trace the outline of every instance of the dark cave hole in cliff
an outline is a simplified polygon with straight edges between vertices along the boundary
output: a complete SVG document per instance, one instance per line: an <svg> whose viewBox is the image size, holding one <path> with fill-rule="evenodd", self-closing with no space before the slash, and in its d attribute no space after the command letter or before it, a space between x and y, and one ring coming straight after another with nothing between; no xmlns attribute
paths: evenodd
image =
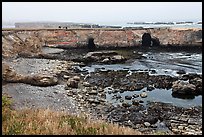
<svg viewBox="0 0 204 137"><path fill-rule="evenodd" d="M152 46L160 46L160 42L158 38L155 37L151 39L152 41Z"/></svg>
<svg viewBox="0 0 204 137"><path fill-rule="evenodd" d="M94 38L90 37L88 39L88 46L87 44L89 51L93 51L97 48L96 47L94 43Z"/></svg>
<svg viewBox="0 0 204 137"><path fill-rule="evenodd" d="M146 46L147 47L151 46L151 43L152 39L150 34L148 33L144 33L142 36L142 46Z"/></svg>
<svg viewBox="0 0 204 137"><path fill-rule="evenodd" d="M144 33L142 37L142 46L147 46L145 47L154 46L159 46L160 44L160 42L158 38L156 37L150 37L152 36L148 33Z"/></svg>

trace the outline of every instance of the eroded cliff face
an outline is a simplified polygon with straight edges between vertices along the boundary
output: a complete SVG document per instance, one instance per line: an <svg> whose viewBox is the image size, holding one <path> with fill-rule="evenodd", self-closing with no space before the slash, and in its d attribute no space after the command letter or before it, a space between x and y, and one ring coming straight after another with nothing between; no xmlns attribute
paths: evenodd
<svg viewBox="0 0 204 137"><path fill-rule="evenodd" d="M183 29L157 28L152 29L95 29L38 29L28 29L24 30L20 29L8 29L2 31L2 53L3 57L15 55L18 53L40 53L43 45L49 46L53 46L62 45L67 48L72 47L86 47L88 38L90 37L94 38L94 43L99 47L124 47L141 46L142 42L142 37L145 33L149 33L153 39L157 39L160 45L168 46L172 45L181 46L202 46L202 29Z"/></svg>

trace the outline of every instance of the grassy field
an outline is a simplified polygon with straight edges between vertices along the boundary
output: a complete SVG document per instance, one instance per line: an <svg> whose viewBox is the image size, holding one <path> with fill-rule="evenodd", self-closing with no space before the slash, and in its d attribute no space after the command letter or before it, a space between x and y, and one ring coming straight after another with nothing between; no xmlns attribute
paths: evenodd
<svg viewBox="0 0 204 137"><path fill-rule="evenodd" d="M7 95L2 95L2 134L5 135L140 135L141 133L133 129L126 127L122 127L115 124L107 123L101 120L92 120L87 117L83 116L79 116L69 115L65 113L61 112L56 112L46 109L47 110L41 109L35 109L37 110L29 109L19 110L15 110L11 109L12 101Z"/></svg>

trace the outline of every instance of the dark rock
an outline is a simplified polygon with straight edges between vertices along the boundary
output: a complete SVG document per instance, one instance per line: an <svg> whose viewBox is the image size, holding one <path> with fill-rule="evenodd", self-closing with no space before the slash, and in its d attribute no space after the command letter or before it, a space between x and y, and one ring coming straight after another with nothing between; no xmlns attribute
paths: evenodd
<svg viewBox="0 0 204 137"><path fill-rule="evenodd" d="M125 101L122 99L120 99L121 104L123 102Z"/></svg>
<svg viewBox="0 0 204 137"><path fill-rule="evenodd" d="M174 83L173 81L172 92L172 93L183 94L195 94L196 88L196 86L187 82L183 81L175 81Z"/></svg>
<svg viewBox="0 0 204 137"><path fill-rule="evenodd" d="M151 74L156 74L156 70L151 70Z"/></svg>
<svg viewBox="0 0 204 137"><path fill-rule="evenodd" d="M135 86L135 90L138 91L142 90L144 87L144 85L142 84L136 84Z"/></svg>
<svg viewBox="0 0 204 137"><path fill-rule="evenodd" d="M158 117L156 116L147 115L144 119L144 121L151 123L149 124L154 124L158 121Z"/></svg>
<svg viewBox="0 0 204 137"><path fill-rule="evenodd" d="M120 93L123 93L124 91L125 90L120 90Z"/></svg>
<svg viewBox="0 0 204 137"><path fill-rule="evenodd" d="M126 102L123 102L122 105L124 107L130 107L132 105Z"/></svg>
<svg viewBox="0 0 204 137"><path fill-rule="evenodd" d="M137 100L132 100L132 104L137 106L138 104L139 106L139 101Z"/></svg>
<svg viewBox="0 0 204 137"><path fill-rule="evenodd" d="M147 88L148 91L151 91L155 89L153 85L148 85Z"/></svg>
<svg viewBox="0 0 204 137"><path fill-rule="evenodd" d="M144 101L140 100L139 99L139 103L144 103Z"/></svg>
<svg viewBox="0 0 204 137"><path fill-rule="evenodd" d="M178 69L177 74L185 74L187 73L183 70L179 70Z"/></svg>
<svg viewBox="0 0 204 137"><path fill-rule="evenodd" d="M129 113L137 112L145 110L145 109L144 105L139 104L137 105L133 105L128 108L128 110L131 112Z"/></svg>
<svg viewBox="0 0 204 137"><path fill-rule="evenodd" d="M140 96L137 94L133 94L132 98L133 97L136 98Z"/></svg>
<svg viewBox="0 0 204 137"><path fill-rule="evenodd" d="M74 88L78 88L78 85L79 81L72 78L70 78L69 80L68 78L67 85L69 87Z"/></svg>
<svg viewBox="0 0 204 137"><path fill-rule="evenodd" d="M116 63L121 62L119 63L126 61L126 58L121 55L118 55L118 53L114 51L105 51L107 52L101 51L97 51L99 52L92 52L86 53L88 54L84 56L83 59L84 59L88 62L98 62L107 64L112 63Z"/></svg>
<svg viewBox="0 0 204 137"><path fill-rule="evenodd" d="M119 94L117 94L116 97L116 99L119 99L123 97Z"/></svg>
<svg viewBox="0 0 204 137"><path fill-rule="evenodd" d="M131 100L132 98L132 96L126 95L125 98L127 100Z"/></svg>
<svg viewBox="0 0 204 137"><path fill-rule="evenodd" d="M190 78L189 83L195 85L197 88L198 86L202 87L202 79L197 77L198 78L191 79Z"/></svg>
<svg viewBox="0 0 204 137"><path fill-rule="evenodd" d="M155 37L152 37L152 46L156 47L154 46L160 46L160 43L159 38Z"/></svg>

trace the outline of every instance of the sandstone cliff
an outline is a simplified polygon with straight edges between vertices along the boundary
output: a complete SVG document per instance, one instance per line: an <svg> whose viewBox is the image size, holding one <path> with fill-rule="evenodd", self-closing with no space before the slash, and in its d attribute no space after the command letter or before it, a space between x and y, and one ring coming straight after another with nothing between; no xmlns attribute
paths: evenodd
<svg viewBox="0 0 204 137"><path fill-rule="evenodd" d="M71 47L85 47L87 44L87 39L90 37L94 38L94 43L99 47L126 47L141 46L142 41L142 37L144 33L148 33L162 45L167 46L173 45L180 46L202 46L202 29L185 29L157 28L152 29L2 29L2 54L4 57L14 55L18 53L40 53L42 45L51 46L56 46L60 45L68 48Z"/></svg>

